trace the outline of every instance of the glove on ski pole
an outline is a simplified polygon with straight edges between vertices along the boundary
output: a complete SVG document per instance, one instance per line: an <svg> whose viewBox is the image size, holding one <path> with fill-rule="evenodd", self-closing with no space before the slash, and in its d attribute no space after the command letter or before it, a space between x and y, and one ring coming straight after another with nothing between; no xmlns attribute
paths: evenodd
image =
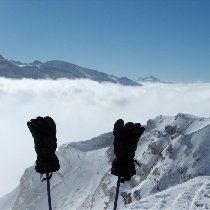
<svg viewBox="0 0 210 210"><path fill-rule="evenodd" d="M140 126L142 125L139 123L127 122L129 123L124 124L124 120L120 119L115 122L113 131L114 137L114 153L116 157L113 161L112 164L111 173L116 176L120 177L120 182L122 182L130 180L132 176L136 174L134 156L135 158L135 153L139 139L145 130L145 128Z"/></svg>
<svg viewBox="0 0 210 210"><path fill-rule="evenodd" d="M57 147L56 130L56 125L54 121L51 117L47 116L48 117L38 117L35 119L31 119L28 123L27 121L27 125L34 139L35 148L36 154L37 152L37 157L35 169L37 173L41 173L42 174L46 173L50 173L58 171L60 167L58 158L55 153Z"/></svg>

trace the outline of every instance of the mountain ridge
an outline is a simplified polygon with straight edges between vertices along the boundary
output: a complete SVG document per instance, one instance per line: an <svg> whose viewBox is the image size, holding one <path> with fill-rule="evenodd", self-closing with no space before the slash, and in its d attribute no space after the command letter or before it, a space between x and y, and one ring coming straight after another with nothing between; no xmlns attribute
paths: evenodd
<svg viewBox="0 0 210 210"><path fill-rule="evenodd" d="M70 79L88 79L99 82L107 82L114 83L126 86L140 86L142 85L126 77L118 77L111 75L95 70L78 66L78 65L70 63L65 61L53 60L43 63L37 60L31 63L23 63L19 61L15 61L6 59L0 54L0 77L15 79L21 79L25 78L36 79L52 79L54 80L63 78Z"/></svg>

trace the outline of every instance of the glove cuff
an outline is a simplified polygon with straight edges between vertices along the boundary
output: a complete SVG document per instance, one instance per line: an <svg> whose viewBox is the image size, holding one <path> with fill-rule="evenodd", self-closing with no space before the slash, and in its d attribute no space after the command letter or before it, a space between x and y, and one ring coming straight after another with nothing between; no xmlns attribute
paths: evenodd
<svg viewBox="0 0 210 210"><path fill-rule="evenodd" d="M59 170L60 168L58 157L55 155L49 159L48 157L47 159L38 157L36 161L36 164L35 169L37 173L41 173L42 174L46 173L55 172Z"/></svg>
<svg viewBox="0 0 210 210"><path fill-rule="evenodd" d="M136 173L134 161L133 159L119 159L115 158L112 163L111 174L113 174L113 175L121 177L126 178L126 180L130 180L132 176L134 176Z"/></svg>

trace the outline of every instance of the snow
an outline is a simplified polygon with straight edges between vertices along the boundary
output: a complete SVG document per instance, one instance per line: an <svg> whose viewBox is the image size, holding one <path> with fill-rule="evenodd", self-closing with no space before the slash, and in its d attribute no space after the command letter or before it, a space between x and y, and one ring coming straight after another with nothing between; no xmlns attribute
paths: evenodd
<svg viewBox="0 0 210 210"><path fill-rule="evenodd" d="M170 210L189 209L193 210L200 209L210 209L210 169L209 165L210 159L210 119L180 113L173 117L161 116L148 120L145 132L141 138L136 153L136 158L141 166L136 168L137 174L128 182L121 184L118 205L118 209L122 210L135 209L142 209L159 210L166 209ZM57 152L61 166L59 172L53 174L51 182L51 189L53 209L90 210L111 210L113 207L117 178L110 174L111 162L114 156L113 151L113 137L112 133L107 133L99 136L87 141L70 143L61 146ZM27 168L20 181L19 187L14 191L0 199L0 207L7 207L4 209L47 209L47 204L46 183L40 182L39 174L35 173L34 167Z"/></svg>
<svg viewBox="0 0 210 210"><path fill-rule="evenodd" d="M184 183L155 194L153 195L148 196L140 201L134 202L126 207L121 209L122 210L137 210L141 209L142 210L146 209L153 210L160 210L158 209L165 210L175 210L188 209L192 210L205 209L210 209L210 200L209 202L210 194L210 178L209 176L205 176L203 177L197 177Z"/></svg>

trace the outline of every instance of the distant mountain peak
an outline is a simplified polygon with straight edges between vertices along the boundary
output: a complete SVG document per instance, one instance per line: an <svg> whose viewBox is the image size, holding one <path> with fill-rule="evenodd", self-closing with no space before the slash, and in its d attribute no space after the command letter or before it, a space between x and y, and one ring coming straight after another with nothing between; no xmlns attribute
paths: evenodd
<svg viewBox="0 0 210 210"><path fill-rule="evenodd" d="M139 83L160 83L169 84L173 84L170 82L166 82L161 80L157 77L153 76L149 75L151 76L143 77L139 77L136 81Z"/></svg>
<svg viewBox="0 0 210 210"><path fill-rule="evenodd" d="M150 76L152 75L145 77L139 77L138 81L147 82L160 82L160 79L154 76Z"/></svg>

